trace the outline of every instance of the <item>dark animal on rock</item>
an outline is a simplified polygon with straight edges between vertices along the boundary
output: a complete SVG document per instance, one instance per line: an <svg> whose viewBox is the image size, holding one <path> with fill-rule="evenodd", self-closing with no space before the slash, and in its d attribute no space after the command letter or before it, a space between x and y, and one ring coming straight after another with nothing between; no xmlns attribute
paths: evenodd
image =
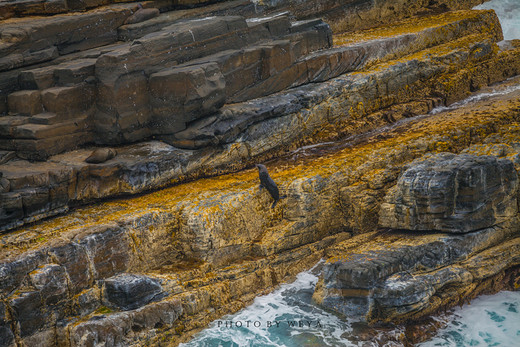
<svg viewBox="0 0 520 347"><path fill-rule="evenodd" d="M271 196L274 200L273 204L272 204L271 208L274 208L279 200L287 196L280 197L278 188L276 184L273 180L269 175L267 169L264 165L260 164L254 165L257 167L259 172L260 186L260 190L265 187Z"/></svg>

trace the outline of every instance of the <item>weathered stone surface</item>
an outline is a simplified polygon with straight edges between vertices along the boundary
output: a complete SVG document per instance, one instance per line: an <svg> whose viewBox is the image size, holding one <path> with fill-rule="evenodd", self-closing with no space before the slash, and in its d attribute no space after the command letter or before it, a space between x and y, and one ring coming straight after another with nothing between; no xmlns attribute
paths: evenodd
<svg viewBox="0 0 520 347"><path fill-rule="evenodd" d="M94 71L96 59L78 59L71 62L61 64L55 67L54 72L54 77L57 85L65 86L70 84L74 84L83 82L90 76L94 76Z"/></svg>
<svg viewBox="0 0 520 347"><path fill-rule="evenodd" d="M167 11L152 19L139 23L124 25L118 28L119 38L125 41L130 41L144 36L150 33L155 32L167 26L176 21L184 19L205 18L213 16L240 15L247 18L261 14L263 6L258 4L254 4L247 0L236 0L210 4L205 6L186 9L178 9L174 11Z"/></svg>
<svg viewBox="0 0 520 347"><path fill-rule="evenodd" d="M88 125L86 117L82 117L68 120L67 121L53 124L25 124L14 127L11 130L11 137L19 139L43 139L57 137L61 135L66 135L75 133L88 132Z"/></svg>
<svg viewBox="0 0 520 347"><path fill-rule="evenodd" d="M143 331L165 327L171 327L183 312L182 307L178 299L167 299L160 302L151 304L133 311L111 314L94 319L72 326L70 334L70 341L72 346L81 346L85 344L95 344L104 343L109 340L115 345L125 345L131 342L127 338L130 332L136 333Z"/></svg>
<svg viewBox="0 0 520 347"><path fill-rule="evenodd" d="M105 279L103 283L103 301L107 306L126 311L136 309L160 298L165 295L159 282L159 281L146 276L130 274L121 274L113 277Z"/></svg>
<svg viewBox="0 0 520 347"><path fill-rule="evenodd" d="M456 233L463 233L490 227L513 217L517 214L518 177L513 163L507 159L499 160L495 157L478 156L445 153L414 161L399 179L396 186L390 190L381 207L379 225L396 229L423 230L433 230Z"/></svg>
<svg viewBox="0 0 520 347"><path fill-rule="evenodd" d="M479 4L483 3L485 0L467 0L461 1L441 0L433 2L426 0L421 0L417 1L409 0L387 0L375 2L368 0L348 0L340 2L329 0L307 1L281 0L283 1L268 0L261 3L269 9L272 8L288 10L300 19L319 17L324 17L333 24L334 31L346 31L377 27L385 24L392 23L421 14L431 14L451 10L470 9Z"/></svg>
<svg viewBox="0 0 520 347"><path fill-rule="evenodd" d="M72 117L79 112L87 110L93 103L95 92L91 85L85 84L77 85L70 87L55 87L43 90L41 94L42 98L42 102L46 111L66 116Z"/></svg>
<svg viewBox="0 0 520 347"><path fill-rule="evenodd" d="M9 299L9 306L11 307L13 314L13 318L17 323L20 334L21 337L25 337L33 334L44 327L49 324L48 320L48 316L42 303L40 293L39 291L30 291L26 292L22 292Z"/></svg>
<svg viewBox="0 0 520 347"><path fill-rule="evenodd" d="M25 124L29 122L29 117L23 116L3 116L5 117L0 117L0 135L3 137L11 137L13 129L16 126ZM1 143L0 142L0 146L4 146L5 148L5 144Z"/></svg>
<svg viewBox="0 0 520 347"><path fill-rule="evenodd" d="M206 116L217 111L225 102L225 90L226 82L217 65L213 63L174 68L151 75L150 80L151 105L154 113L153 126L156 133L165 134L177 132L184 129L189 121Z"/></svg>
<svg viewBox="0 0 520 347"><path fill-rule="evenodd" d="M44 112L46 113L42 113L34 115L35 116L30 117L29 122L35 124L40 124L53 125L61 122L67 117L57 115L57 114L50 112Z"/></svg>
<svg viewBox="0 0 520 347"><path fill-rule="evenodd" d="M78 243L85 248L93 264L93 276L97 279L103 279L109 277L126 270L128 266L130 241L128 235L121 229L113 226L103 227L104 230L88 235Z"/></svg>
<svg viewBox="0 0 520 347"><path fill-rule="evenodd" d="M4 261L0 266L0 277L2 280L0 285L0 289L3 295L7 296L14 290L19 287L28 273L36 269L37 267L46 263L47 257L41 252L37 251L27 253L24 257L10 261Z"/></svg>
<svg viewBox="0 0 520 347"><path fill-rule="evenodd" d="M318 130L336 132L338 124L346 122L347 134L366 130L365 117L375 110L384 109L373 116L376 120L371 126L387 123L385 119L395 120L410 112L407 108L417 109L418 114L426 112L439 102L437 97L418 102L413 100L424 98L425 94L445 95L446 100L454 93L462 97L465 88L469 91L473 76L494 81L497 75L495 69L499 66L509 66L508 72L520 71L520 65L515 59L515 50L503 52L489 62L481 63L477 61L472 73L455 74L454 79L466 82L455 89L442 82L436 82L435 77L456 65L469 66L474 39L464 39L422 52L412 60L385 64L383 69L340 77L324 83L301 86L290 91L234 105L227 105L217 114L192 122L187 130L162 138L170 143L187 148L197 148L217 143L224 146L221 150L181 151L166 145L157 152L162 159L147 149L143 152L153 155L145 160L138 146L127 148L133 154L107 162L105 166L91 170L80 164L89 154L78 160L67 157L66 165L73 163L83 169L77 180L72 183L72 199L92 199L125 192L135 193L141 189L148 189L154 184L165 184L168 180L186 176L196 177L201 174L216 173L226 170L243 168L248 160L271 153L283 151L294 144L310 137ZM43 145L54 146L62 141L52 144L50 139L27 142L6 141L4 147L13 150L24 145L26 149L37 149L39 154L47 154ZM232 71L245 58L235 54L230 54L229 65L217 59L220 69ZM104 127L105 121L118 131L115 113L98 118L99 112L95 121L97 126ZM474 30L469 17L465 19L457 17L460 34ZM375 218L376 212L372 211L360 220L356 220L361 225ZM472 15L486 21L492 19L488 12L478 12ZM398 100L410 102L409 106L398 108L391 105ZM151 142L143 146L150 149L159 144ZM424 81L432 77L431 85L425 86ZM135 119L135 114L129 111L129 120ZM134 133L147 129L136 126ZM427 59L433 54L444 58ZM461 52L454 61L454 50ZM449 16L442 16L442 21L448 21ZM71 142L68 146L75 146L78 142ZM116 142L122 138L116 135ZM391 106L396 109L390 112ZM35 158L22 153L26 157Z"/></svg>
<svg viewBox="0 0 520 347"><path fill-rule="evenodd" d="M91 272L91 264L86 249L82 246L76 243L65 243L65 244L52 247L49 251L49 255L53 261L65 268L70 279L69 290L74 295L80 292L91 284L93 279L93 275Z"/></svg>
<svg viewBox="0 0 520 347"><path fill-rule="evenodd" d="M29 277L32 284L40 293L41 299L45 306L55 305L66 298L68 293L68 285L66 272L64 268L56 264L47 264L30 273Z"/></svg>
<svg viewBox="0 0 520 347"><path fill-rule="evenodd" d="M99 142L122 144L152 136L149 77L163 69L180 69L201 64L212 64L226 82L225 101L243 91L248 99L287 87L316 82L273 96L223 108L199 118L195 111L184 131L167 136L188 148L216 145L198 150L180 150L155 141L118 148L117 158L94 166L84 162L92 148L62 154L36 166L25 160L1 168L3 179L9 181L9 190L1 194L19 202L23 216L7 223L27 222L72 203L150 189L189 179L240 169L301 145L352 134L352 142L302 147L291 155L300 158L325 151L329 155L301 162L285 157L282 165L271 161L269 169L285 196L275 210L268 209L268 195L257 191L257 176L248 171L182 184L144 196L103 202L100 206L78 208L63 216L1 236L2 273L7 274L6 302L25 301L33 310L34 332L24 320L24 336L17 336L18 343L74 345L113 343L122 345L147 344L191 330L246 304L259 292L270 289L322 257L324 249L350 237L350 232L359 233L374 230L378 210L388 189L395 184L401 167L416 157L445 148L457 153L471 143L480 144L488 134L495 134L502 145L485 147L496 155L516 158L520 149L506 146L506 135L517 140L518 99L512 96L483 105L478 117L471 112L417 119L367 135L357 135L403 118L427 112L442 100L450 101L518 69L516 48L498 53L494 42L500 37L495 18L488 13L433 18L434 27L395 39L377 39L308 55L312 50L329 46L328 26L310 21L290 25L284 16L248 22L239 17L176 24L160 32L124 45L78 54L78 58L96 59L96 76L84 82L96 92L94 111L79 106L74 115L62 113L46 117L29 117L29 123L8 128L7 148L22 149L20 156L31 156L31 148L46 157L61 135L43 130L91 112ZM371 316L374 320L428 310L428 302L449 294L444 286L469 284L467 293L475 293L473 278L491 281L516 263L517 247L505 241L518 226L503 224L493 233L449 236L458 242L443 242L419 234L416 252L398 243L395 260L383 250L381 263L368 259L366 283L377 283L371 298L381 303L385 316ZM110 304L106 288L102 303L102 279L109 282L125 271L159 279L168 302L152 302L134 311L116 313L101 305ZM52 304L41 308L28 299L19 299L17 294L37 291ZM76 77L72 68L59 82L80 88L90 71ZM22 266L14 264L27 255L28 249L41 251L42 258ZM420 284L399 270L399 265L432 273L414 273ZM361 66L367 70L316 84ZM51 52L44 43L36 49L35 59ZM394 315L393 308L402 295L406 308ZM498 252L505 257L494 256L493 264L482 259ZM64 294L63 278L69 279L68 294ZM177 322L180 311L171 307L183 307L183 321ZM369 242L356 253L378 246ZM66 310L48 309L62 303ZM402 284L405 289L400 293L394 289ZM465 256L470 263L461 265Z"/></svg>
<svg viewBox="0 0 520 347"><path fill-rule="evenodd" d="M6 228L13 228L24 223L22 221L24 216L23 209L21 194L17 192L5 192L0 195L1 208L0 209L0 220L2 225Z"/></svg>
<svg viewBox="0 0 520 347"><path fill-rule="evenodd" d="M117 40L117 29L130 14L130 6L120 5L115 5L104 11L94 11L69 15L60 15L49 18L44 17L21 19L13 22L7 21L0 25L2 32L2 40L3 44L0 50L1 59L8 59L13 62L6 67L14 68L44 61L55 58L58 54L64 54L112 43ZM24 55L12 52L24 52ZM20 56L15 62L16 54Z"/></svg>
<svg viewBox="0 0 520 347"><path fill-rule="evenodd" d="M48 137L41 139L13 139L7 148L17 151L17 156L23 159L27 159L33 161L45 161L51 156L69 150L77 148L77 147L86 143L93 142L93 136L89 131L84 131L52 137Z"/></svg>
<svg viewBox="0 0 520 347"><path fill-rule="evenodd" d="M153 18L158 16L160 13L159 9L155 8L143 8L141 7L135 12L125 20L124 24L133 24L142 22Z"/></svg>
<svg viewBox="0 0 520 347"><path fill-rule="evenodd" d="M515 95L481 104L477 116L470 109L411 120L390 128L330 145L342 148L327 152L327 144L303 147L290 155L301 159L325 151L323 157L299 162L286 157L281 164L271 161L273 176L286 197L275 210L268 209L268 194L257 192L257 176L249 171L179 185L139 197L109 201L97 206L79 208L66 215L1 236L4 261L0 271L11 289L5 294L14 300L18 293L32 293L31 275L43 293L52 283L37 278L60 277L64 268L71 282L65 322L58 322L27 299L27 306L33 306L35 315L40 311L50 328L34 319L37 329L18 340L30 345L52 341L64 345L103 344L137 345L157 342L164 336L177 336L242 307L261 291L269 290L323 256L323 249L350 237L344 230L360 233L375 229L376 214L388 189L396 183L401 166L422 154L448 149L457 153L470 143L481 144L490 133L496 136L497 146L486 145L481 151L492 151L498 156L516 158L519 149L506 143L518 142L518 99ZM497 33L489 20L485 35L468 38L468 26L450 38L455 42L416 53L433 43L422 37L413 49L403 44L410 38L402 39L394 57L415 52L414 57L379 65L373 69L243 104L226 106L221 113L195 120L178 137L193 147L217 143L221 148L182 151L156 141L118 148L118 157L95 166L84 163L93 149L83 149L54 157L48 162L36 166L24 160L16 165L30 167L21 176L6 168L4 177L21 200L21 209L36 210L58 197L62 206L73 200L81 202L127 192L133 193L179 181L241 168L254 161L267 158L295 146L345 134L358 134L403 118L427 112L441 99L457 99L474 86L479 86L516 70L516 59L507 59L508 54L494 56ZM376 321L405 314L438 306L434 299L452 293L444 287L468 286L467 295L475 294L473 278L493 281L496 275L517 263L517 241L505 241L519 227L503 224L490 233L479 232L461 235L412 235L417 244L407 245L408 238L400 236L391 246L395 246L395 260L384 242L381 252L354 259L369 268L362 281L376 286L370 298L379 300L384 316L370 316ZM108 67L100 88L131 85L119 95L129 97L136 90L135 98L115 107L109 92L95 104L102 116L97 117L114 127L114 138L123 143L143 129L146 121L135 121L133 102L145 95L149 74L156 71L109 72ZM280 48L290 48L295 56L307 50L293 38L260 51L283 60L266 60L265 70L274 77L265 86L287 77L304 83L325 79L347 66L366 66L363 59L342 65L339 58L345 51L323 52L298 61L297 68L306 65L307 76L299 72ZM175 298L122 313L111 312L101 303L100 279L115 278L122 272L142 273L161 280L162 290ZM247 60L253 70L256 51L247 56L238 46L214 59L226 82L240 75L239 66ZM343 255L375 250L378 244L364 238L352 248L341 249ZM28 248L40 250L45 257L26 266L14 264L27 254ZM390 47L383 45L360 45L359 51L373 49L368 56L391 59L377 53ZM211 36L209 25L194 32L192 39ZM283 19L271 22L273 30L285 31ZM419 270L410 277L399 266ZM260 36L269 30L269 22L254 34ZM371 289L346 295L362 297ZM180 324L174 327L182 307L184 315ZM450 91L455 79L458 91ZM473 17L466 22L483 23ZM218 30L226 28L216 21ZM406 305L394 310L396 303Z"/></svg>
<svg viewBox="0 0 520 347"><path fill-rule="evenodd" d="M6 163L12 159L16 157L16 156L15 152L11 151L0 151L0 165Z"/></svg>
<svg viewBox="0 0 520 347"><path fill-rule="evenodd" d="M85 162L94 164L103 163L113 158L117 155L117 151L115 149L109 148L99 148L95 150L94 150L90 156L85 159Z"/></svg>
<svg viewBox="0 0 520 347"><path fill-rule="evenodd" d="M8 106L11 113L23 115L33 115L39 113L43 111L43 109L40 92L38 91L26 90L28 91L21 91L13 93L8 96Z"/></svg>
<svg viewBox="0 0 520 347"><path fill-rule="evenodd" d="M56 337L55 330L52 326L45 329L37 332L29 336L24 337L22 340L25 345L39 347L50 346L56 344Z"/></svg>
<svg viewBox="0 0 520 347"><path fill-rule="evenodd" d="M15 346L15 337L11 329L11 321L7 318L6 311L6 307L4 302L0 302L0 344L3 346Z"/></svg>
<svg viewBox="0 0 520 347"><path fill-rule="evenodd" d="M96 139L98 143L108 143L131 142L150 136L151 132L148 127L150 120L150 110L148 84L147 77L141 72L134 72L136 73L123 74L111 85L102 84L99 88L99 93L97 101L98 111L95 113L93 123L96 134ZM131 138L131 134L141 131L135 139Z"/></svg>
<svg viewBox="0 0 520 347"><path fill-rule="evenodd" d="M345 87L351 91L341 102L344 110L350 109L354 112L359 105L363 105L363 113L371 113L366 107L379 95L400 93L400 86L409 84L422 78L431 78L435 72L440 73L444 68L439 66L419 67L419 61L410 61L398 66L386 66L386 70L368 77L356 75L334 79L325 85L318 87L303 86L284 93L270 95L264 99L256 99L237 105L226 105L218 115L216 121L193 123L188 130L178 136L184 145L190 143L187 133L193 134L191 139L194 146L203 146L213 142L215 138L226 143L234 141L238 138L245 139L266 137L269 132L264 124L265 120L280 115L302 112L306 120L307 114L301 110L325 101L328 96L340 94ZM327 80L339 74L361 68L375 59L387 59L390 55L410 53L411 46L417 49L429 46L440 37L434 34L438 27L433 27L421 32L417 36L407 35L382 39L316 52L298 63L248 88L240 90L236 95L230 96L230 100L238 101L274 92L291 80L293 86L305 83ZM299 139L303 135L294 129L300 124L290 116L283 120L282 116L276 121L272 121L270 125L275 128L285 127L284 134L298 134ZM469 20L458 19L459 34L475 29ZM272 138L250 146L254 156L256 147L274 146ZM389 106L390 97L380 96L377 107ZM310 124L320 123L318 119L301 121L308 130ZM446 57L451 63L452 55L446 51ZM232 81L232 74L224 76ZM261 123L256 127L250 125L255 123ZM258 131L267 130L263 135ZM439 50L435 49L435 54L439 55ZM485 18L489 15L482 13Z"/></svg>
<svg viewBox="0 0 520 347"><path fill-rule="evenodd" d="M325 307L346 316L353 317L368 321L396 321L409 319L414 314L425 315L424 310L431 312L440 307L440 303L435 301L434 296L442 296L443 289L468 285L485 278L489 278L517 265L520 257L509 255L514 253L518 247L518 239L512 243L506 240L516 234L517 221L459 236L450 236L439 234L430 234L414 235L393 232L369 237L363 236L358 240L352 239L339 245L331 251L331 256L324 267L323 274L314 296L315 300ZM488 271L475 278L477 271L467 264L485 264L489 261L495 265ZM491 249L497 251L496 257L504 257L504 262L498 264L488 256L492 253Z"/></svg>
<svg viewBox="0 0 520 347"><path fill-rule="evenodd" d="M41 90L49 88L54 86L54 69L53 65L48 67L36 68L31 70L21 71L19 75L19 84L22 89L37 89Z"/></svg>
<svg viewBox="0 0 520 347"><path fill-rule="evenodd" d="M98 288L94 287L94 288L87 289L77 294L74 299L72 306L72 315L77 315L82 317L89 314L93 312L101 306L101 294Z"/></svg>
<svg viewBox="0 0 520 347"><path fill-rule="evenodd" d="M101 56L96 63L96 76L101 83L98 104L99 111L95 117L99 143L119 143L123 141L135 141L154 134L170 134L183 130L186 122L214 113L226 102L235 100L227 96L270 76L294 61L289 42L266 44L253 48L237 51L262 39L271 39L290 34L288 17L283 16L266 18L254 25L247 25L244 18L236 16L212 17L173 24L156 33L146 35L133 43ZM314 50L330 46L330 31L314 30L320 25L328 29L325 23L321 22L314 27L308 27L290 40L304 41L315 32L319 32L319 45ZM252 98L288 87L292 83L289 78L285 83L270 83L270 89L260 86L246 95ZM137 88L122 80L128 76L133 79L150 75L149 88L151 96L150 103L154 115L148 125L148 88L146 77ZM125 105L132 114L142 114L142 117L123 116L114 101ZM136 102L125 96L132 92L143 99ZM130 90L119 97L118 93L125 88ZM186 63L182 66L163 69L180 63ZM273 28L270 33L269 26L272 21ZM275 29L282 26L287 30ZM237 58L246 64L239 64ZM227 79L230 85L227 89Z"/></svg>

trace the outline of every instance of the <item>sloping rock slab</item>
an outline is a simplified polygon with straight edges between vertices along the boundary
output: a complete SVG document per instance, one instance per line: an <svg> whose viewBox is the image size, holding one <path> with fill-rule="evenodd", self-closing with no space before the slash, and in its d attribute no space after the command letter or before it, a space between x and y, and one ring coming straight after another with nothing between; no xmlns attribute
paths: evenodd
<svg viewBox="0 0 520 347"><path fill-rule="evenodd" d="M76 346L105 344L109 341L115 346L122 346L127 344L126 336L132 332L134 333L147 330L155 329L173 324L182 315L183 311L181 303L178 299L165 299L163 301L151 304L136 310L124 312L98 317L73 326L70 332L70 341L72 346Z"/></svg>
<svg viewBox="0 0 520 347"><path fill-rule="evenodd" d="M343 315L370 322L379 321L396 321L408 319L412 315L432 305L427 309L432 310L439 307L440 303L434 303L434 296L442 296L443 289L456 285L463 286L479 282L519 264L520 259L518 255L512 256L518 249L518 238L511 241L503 242L516 233L518 222L514 221L502 225L463 235L405 233L393 231L379 234L364 235L343 242L335 247L324 267L323 273L313 298L324 307ZM474 265L480 263L480 268Z"/></svg>

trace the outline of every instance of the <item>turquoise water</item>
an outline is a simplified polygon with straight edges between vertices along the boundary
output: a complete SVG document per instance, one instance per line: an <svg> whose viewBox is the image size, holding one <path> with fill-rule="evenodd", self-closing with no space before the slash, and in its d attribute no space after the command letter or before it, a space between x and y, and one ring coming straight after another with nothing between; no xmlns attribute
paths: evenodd
<svg viewBox="0 0 520 347"><path fill-rule="evenodd" d="M507 347L520 346L520 291L512 292L505 291L494 295L487 295L479 297L473 300L470 305L465 305L461 308L455 309L453 313L443 319L447 319L449 323L447 327L439 331L436 337L430 341L419 345L420 347L443 346L502 346Z"/></svg>
<svg viewBox="0 0 520 347"><path fill-rule="evenodd" d="M281 288L270 294L256 298L253 304L234 315L227 316L213 322L209 328L203 331L188 343L180 345L184 347L250 346L261 347L284 346L288 347L309 346L346 346L341 335L351 330L349 324L311 304L311 299L318 277L312 270L298 274L294 283L282 285Z"/></svg>

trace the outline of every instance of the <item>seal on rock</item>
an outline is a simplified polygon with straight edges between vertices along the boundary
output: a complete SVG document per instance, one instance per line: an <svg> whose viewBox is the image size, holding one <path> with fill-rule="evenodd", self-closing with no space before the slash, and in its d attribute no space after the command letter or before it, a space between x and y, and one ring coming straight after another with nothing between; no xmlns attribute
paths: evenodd
<svg viewBox="0 0 520 347"><path fill-rule="evenodd" d="M272 204L271 208L275 207L280 198L284 198L287 196L279 197L279 190L276 184L269 175L267 169L264 165L260 164L254 164L258 169L259 173L260 185L260 190L265 187L271 196L274 200L273 204Z"/></svg>
<svg viewBox="0 0 520 347"><path fill-rule="evenodd" d="M85 159L85 162L94 164L103 163L113 158L117 155L117 151L115 149L109 148L99 148L95 150L94 150L89 157Z"/></svg>

